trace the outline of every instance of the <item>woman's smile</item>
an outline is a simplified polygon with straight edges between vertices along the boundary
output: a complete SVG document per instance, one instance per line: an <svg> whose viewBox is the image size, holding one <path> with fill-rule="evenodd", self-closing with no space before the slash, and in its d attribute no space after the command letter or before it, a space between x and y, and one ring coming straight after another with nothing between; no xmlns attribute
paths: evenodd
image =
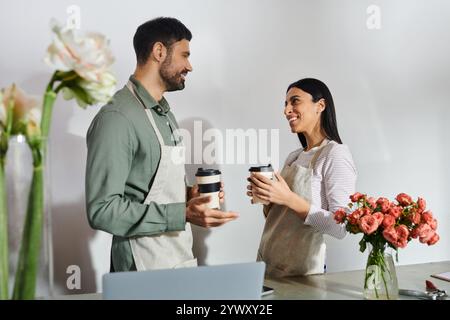
<svg viewBox="0 0 450 320"><path fill-rule="evenodd" d="M287 117L287 119L291 127L296 125L299 121L300 120L300 116L296 115L291 115Z"/></svg>

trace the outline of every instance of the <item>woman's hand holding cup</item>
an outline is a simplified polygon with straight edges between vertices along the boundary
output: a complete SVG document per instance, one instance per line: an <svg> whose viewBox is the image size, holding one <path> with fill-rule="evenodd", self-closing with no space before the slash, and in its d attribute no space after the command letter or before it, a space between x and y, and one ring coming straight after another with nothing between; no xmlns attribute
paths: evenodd
<svg viewBox="0 0 450 320"><path fill-rule="evenodd" d="M281 175L277 171L274 174L275 179L271 179L259 173L253 172L247 180L251 183L247 188L249 190L246 195L252 196L252 203L262 203L266 205L273 203L281 205L288 205L291 198L292 192L286 182Z"/></svg>
<svg viewBox="0 0 450 320"><path fill-rule="evenodd" d="M250 174L250 178L246 179L251 183L247 187L248 190L247 195L251 197L252 197L251 202L253 204L261 203L265 205L267 205L271 202L261 197L259 197L258 190L255 185L250 179L255 176L258 179L273 180L273 169L271 165L269 164L270 165L263 166L251 167L249 170Z"/></svg>

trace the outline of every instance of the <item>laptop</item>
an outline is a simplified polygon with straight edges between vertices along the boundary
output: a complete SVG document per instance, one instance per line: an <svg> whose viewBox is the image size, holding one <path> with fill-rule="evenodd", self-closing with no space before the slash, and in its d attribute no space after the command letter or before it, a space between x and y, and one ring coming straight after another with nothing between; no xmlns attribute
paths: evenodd
<svg viewBox="0 0 450 320"><path fill-rule="evenodd" d="M167 269L143 271L110 273L103 275L103 299L110 300L122 299L127 300L242 300L260 300L264 279L265 265L263 261L256 262L196 267L188 268Z"/></svg>

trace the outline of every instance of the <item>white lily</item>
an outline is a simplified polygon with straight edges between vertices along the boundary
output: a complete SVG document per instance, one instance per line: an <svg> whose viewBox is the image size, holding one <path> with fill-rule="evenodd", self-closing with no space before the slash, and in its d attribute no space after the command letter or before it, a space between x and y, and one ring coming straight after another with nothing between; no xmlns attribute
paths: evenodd
<svg viewBox="0 0 450 320"><path fill-rule="evenodd" d="M112 95L115 87L115 77L108 71L114 60L107 40L103 35L96 33L89 33L83 36L78 35L75 30L65 29L53 22L52 30L54 34L54 38L47 51L45 62L55 70L47 86L41 108L30 108L27 113L25 131L27 135L27 141L32 151L33 159L33 175L28 204L23 237L13 293L13 299L33 299L35 295L37 267L39 256L44 209L43 164L45 160L47 151L47 140L50 130L53 107L59 92L63 91L65 99L76 98L79 105L83 107L100 102L107 102Z"/></svg>
<svg viewBox="0 0 450 320"><path fill-rule="evenodd" d="M76 80L76 85L64 87L63 90L63 95L64 99L69 100L75 98L77 102L80 107L84 108L89 105L100 103L107 103L111 98L115 91L116 84L116 80L114 76L109 72L105 72L99 75L99 81L87 81L80 78L77 82Z"/></svg>
<svg viewBox="0 0 450 320"><path fill-rule="evenodd" d="M31 137L36 136L40 136L41 131L40 128L40 123L42 116L42 111L39 103L38 107L35 107L29 110L26 117L26 136Z"/></svg>
<svg viewBox="0 0 450 320"><path fill-rule="evenodd" d="M77 34L75 30L61 27L56 21L52 21L52 30L55 36L50 46L48 47L46 56L44 60L47 64L56 70L65 71L75 71L79 76L88 81L100 81L101 74L108 70L114 60L112 53L109 47L109 41L102 35L98 33L88 33L84 36Z"/></svg>
<svg viewBox="0 0 450 320"><path fill-rule="evenodd" d="M7 110L6 107L11 98L13 101L13 109L12 130L12 134L27 134L27 127L29 121L34 121L39 128L40 122L40 118L36 120L36 115L41 113L41 102L39 98L28 94L20 88L15 85L12 85L4 89L2 94L3 98L2 100L5 107L5 111ZM6 122L6 116L5 119Z"/></svg>
<svg viewBox="0 0 450 320"><path fill-rule="evenodd" d="M104 103L108 102L111 98L115 91L116 84L116 80L114 76L109 72L105 72L100 75L100 78L98 82L91 82L83 80L80 82L80 86L87 91L89 95L98 103Z"/></svg>

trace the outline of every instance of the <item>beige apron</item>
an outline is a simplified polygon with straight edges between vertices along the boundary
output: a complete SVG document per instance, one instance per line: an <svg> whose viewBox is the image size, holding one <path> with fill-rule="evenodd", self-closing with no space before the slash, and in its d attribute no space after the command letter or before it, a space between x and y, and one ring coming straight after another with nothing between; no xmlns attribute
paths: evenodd
<svg viewBox="0 0 450 320"><path fill-rule="evenodd" d="M275 277L294 276L324 273L325 257L325 245L322 233L318 232L311 226L304 224L304 221L288 208L289 207L273 204L270 208L267 215L264 229L259 247L257 260L266 262L266 274ZM297 164L291 164L296 160L299 152L291 163L286 163L280 174L286 181L291 190L311 203L312 198L311 193L311 181L313 174L313 170L315 163L323 148L322 146L316 152L311 161L308 168L303 167Z"/></svg>
<svg viewBox="0 0 450 320"><path fill-rule="evenodd" d="M150 236L144 236L134 237L129 239L135 264L138 271L153 269L162 269L182 267L190 267L197 266L197 261L194 257L192 251L193 241L190 223L186 223L185 231L167 232ZM136 93L133 84L129 81L127 84L128 89L144 108L151 125L156 133L160 146L161 156L155 178L148 194L143 204L148 204L152 201L159 204L165 204L186 202L186 196L184 146L166 146L153 117L151 110L147 109Z"/></svg>

